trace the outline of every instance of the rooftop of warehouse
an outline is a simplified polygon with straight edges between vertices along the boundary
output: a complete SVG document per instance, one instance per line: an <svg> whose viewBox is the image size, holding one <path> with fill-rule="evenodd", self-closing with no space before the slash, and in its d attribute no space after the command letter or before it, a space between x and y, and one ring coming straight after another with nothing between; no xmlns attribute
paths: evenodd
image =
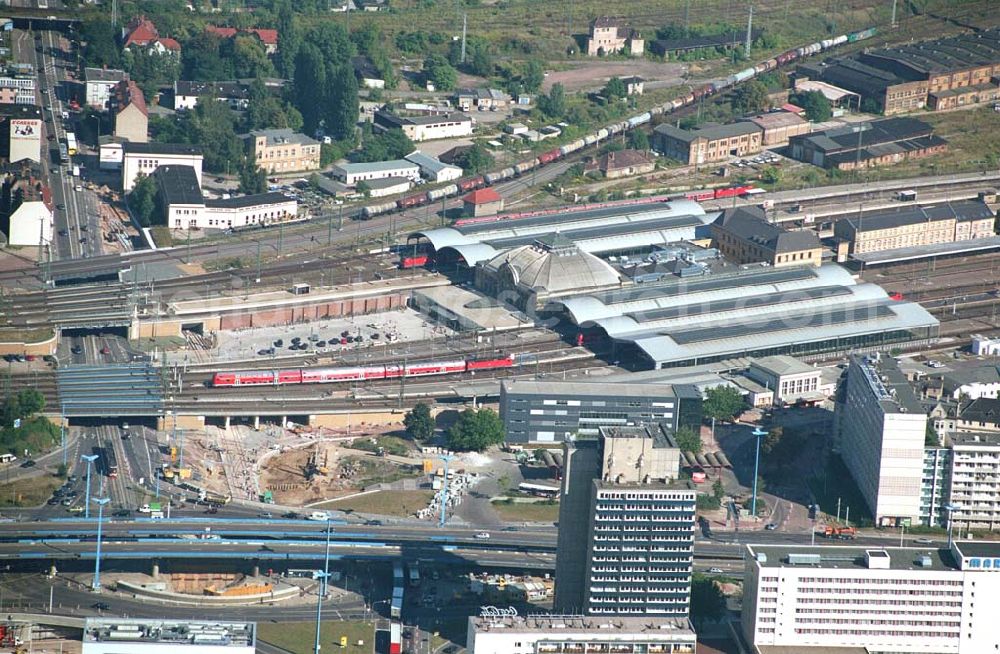
<svg viewBox="0 0 1000 654"><path fill-rule="evenodd" d="M759 126L750 122L738 122L727 124L706 123L702 127L692 130L685 130L666 123L659 125L654 129L656 133L689 143L701 138L712 140L750 134L762 130Z"/></svg>

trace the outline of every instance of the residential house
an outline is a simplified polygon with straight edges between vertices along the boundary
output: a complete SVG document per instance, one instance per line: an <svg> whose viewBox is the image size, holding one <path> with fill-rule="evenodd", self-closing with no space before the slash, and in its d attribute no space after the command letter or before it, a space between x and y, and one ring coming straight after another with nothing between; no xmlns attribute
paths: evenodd
<svg viewBox="0 0 1000 654"><path fill-rule="evenodd" d="M690 165L697 165L716 162L726 161L735 156L745 156L761 152L763 144L763 130L756 124L749 122L739 122L725 125L715 124L708 124L693 130L685 130L666 123L657 126L653 133L653 148L666 156Z"/></svg>
<svg viewBox="0 0 1000 654"><path fill-rule="evenodd" d="M646 153L632 149L608 152L598 158L590 167L599 170L607 179L613 179L652 172L655 167L655 161Z"/></svg>
<svg viewBox="0 0 1000 654"><path fill-rule="evenodd" d="M475 109L481 111L503 111L510 107L511 101L510 95L498 89L492 88L479 88L475 89L457 89L454 98L455 106L461 110L467 112Z"/></svg>
<svg viewBox="0 0 1000 654"><path fill-rule="evenodd" d="M611 17L599 17L591 23L589 36L587 40L587 54L591 56L600 56L622 52L636 56L642 56L644 49L644 41L638 32L627 25L623 19Z"/></svg>
<svg viewBox="0 0 1000 654"><path fill-rule="evenodd" d="M84 69L85 91L85 101L88 106L103 110L107 108L118 84L129 79L128 74L120 70L88 67Z"/></svg>
<svg viewBox="0 0 1000 654"><path fill-rule="evenodd" d="M238 29L231 27L210 26L205 27L206 31L219 37L225 40L232 39L239 35L249 35L256 36L264 47L266 54L271 55L276 54L278 50L279 35L277 29L257 28Z"/></svg>
<svg viewBox="0 0 1000 654"><path fill-rule="evenodd" d="M141 48L160 54L171 54L179 57L181 50L181 46L175 39L167 37L161 37L154 23L141 14L129 22L123 30L124 49Z"/></svg>
<svg viewBox="0 0 1000 654"><path fill-rule="evenodd" d="M268 174L316 170L320 169L320 143L314 139L299 133L295 133L289 128L282 129L257 130L244 137L249 151L256 165L265 170Z"/></svg>
<svg viewBox="0 0 1000 654"><path fill-rule="evenodd" d="M110 109L114 118L114 136L131 142L144 143L148 141L148 111L143 94L134 81L128 80L123 80L116 86Z"/></svg>

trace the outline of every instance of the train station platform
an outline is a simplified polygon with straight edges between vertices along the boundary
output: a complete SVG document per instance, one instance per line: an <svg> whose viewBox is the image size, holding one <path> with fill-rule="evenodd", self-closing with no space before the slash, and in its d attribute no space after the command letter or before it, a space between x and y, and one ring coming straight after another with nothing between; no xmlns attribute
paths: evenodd
<svg viewBox="0 0 1000 654"><path fill-rule="evenodd" d="M851 260L867 266L895 263L922 259L926 258L948 256L970 253L977 253L1000 249L1000 236L921 246L895 249L851 255Z"/></svg>
<svg viewBox="0 0 1000 654"><path fill-rule="evenodd" d="M491 331L495 332L508 331L531 327L533 323L527 316L515 313L497 303L491 298L457 286L441 286L413 290L412 307L436 320L457 331Z"/></svg>

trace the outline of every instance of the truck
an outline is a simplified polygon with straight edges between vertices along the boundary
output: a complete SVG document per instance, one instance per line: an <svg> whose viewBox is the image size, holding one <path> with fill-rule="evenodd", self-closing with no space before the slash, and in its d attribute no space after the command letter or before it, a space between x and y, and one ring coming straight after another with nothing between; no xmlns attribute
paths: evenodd
<svg viewBox="0 0 1000 654"><path fill-rule="evenodd" d="M73 165L71 174L75 177L79 177L80 175L80 166L78 165Z"/></svg>
<svg viewBox="0 0 1000 654"><path fill-rule="evenodd" d="M322 511L314 511L306 516L308 520L321 521L327 521L330 517L328 512Z"/></svg>
<svg viewBox="0 0 1000 654"><path fill-rule="evenodd" d="M390 637L389 654L401 654L402 650L401 625L399 622L392 622L390 625Z"/></svg>
<svg viewBox="0 0 1000 654"><path fill-rule="evenodd" d="M832 525L827 525L824 529L823 535L827 538L846 540L852 540L856 538L857 534L857 529L854 527L843 527Z"/></svg>
<svg viewBox="0 0 1000 654"><path fill-rule="evenodd" d="M420 577L419 568L416 563L409 564L409 585L412 587L418 587L420 584Z"/></svg>
<svg viewBox="0 0 1000 654"><path fill-rule="evenodd" d="M916 201L917 197L917 192L912 190L901 190L896 193L896 200L903 202L911 202Z"/></svg>

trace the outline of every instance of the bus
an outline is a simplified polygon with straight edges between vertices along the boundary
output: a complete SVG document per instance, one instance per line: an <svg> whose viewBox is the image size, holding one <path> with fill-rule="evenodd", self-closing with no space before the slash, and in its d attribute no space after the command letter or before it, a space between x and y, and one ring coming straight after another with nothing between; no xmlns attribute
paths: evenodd
<svg viewBox="0 0 1000 654"><path fill-rule="evenodd" d="M557 497L560 491L559 487L528 483L520 483L518 489L518 490L524 493L540 497L544 497L553 498Z"/></svg>
<svg viewBox="0 0 1000 654"><path fill-rule="evenodd" d="M98 473L112 479L118 477L118 463L113 448L98 446L93 446L92 453L98 457L95 461Z"/></svg>
<svg viewBox="0 0 1000 654"><path fill-rule="evenodd" d="M66 139L68 154L71 156L76 155L78 150L76 136L75 138L75 133L67 132L66 135Z"/></svg>
<svg viewBox="0 0 1000 654"><path fill-rule="evenodd" d="M409 585L412 587L419 587L420 583L420 576L419 571L418 564L412 562L409 566Z"/></svg>

